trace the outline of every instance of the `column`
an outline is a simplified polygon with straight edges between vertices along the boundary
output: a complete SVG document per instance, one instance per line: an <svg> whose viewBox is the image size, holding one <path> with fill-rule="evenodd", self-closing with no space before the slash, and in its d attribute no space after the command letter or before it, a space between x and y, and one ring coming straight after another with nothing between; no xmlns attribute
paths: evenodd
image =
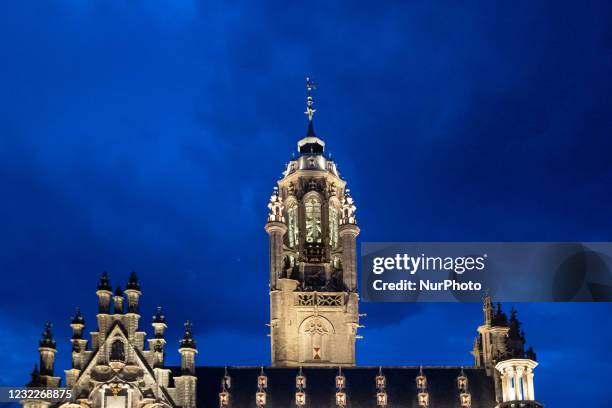
<svg viewBox="0 0 612 408"><path fill-rule="evenodd" d="M527 385L528 397L526 397L526 399L535 401L534 389L533 378L534 376L532 368L528 367L526 371L526 375L527 382L526 380Z"/></svg>
<svg viewBox="0 0 612 408"><path fill-rule="evenodd" d="M509 367L505 369L506 383L505 397L505 401L510 401L514 400L514 389L512 385L513 372L512 368Z"/></svg>
<svg viewBox="0 0 612 408"><path fill-rule="evenodd" d="M522 372L522 367L514 367L514 386L515 396L514 400L522 400L521 390Z"/></svg>
<svg viewBox="0 0 612 408"><path fill-rule="evenodd" d="M283 238L287 230L286 225L280 222L270 222L266 224L265 229L269 236L270 275L270 290L276 289L277 285L277 279L281 275L283 268Z"/></svg>
<svg viewBox="0 0 612 408"><path fill-rule="evenodd" d="M345 285L350 292L357 290L356 252L356 238L360 231L359 227L354 224L344 224L339 227L339 235L342 241L342 247L343 253L342 257L343 279Z"/></svg>

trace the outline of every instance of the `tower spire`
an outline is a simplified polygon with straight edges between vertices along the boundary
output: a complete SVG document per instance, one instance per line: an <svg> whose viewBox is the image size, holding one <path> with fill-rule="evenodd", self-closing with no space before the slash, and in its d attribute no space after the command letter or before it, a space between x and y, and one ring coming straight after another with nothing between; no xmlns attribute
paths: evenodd
<svg viewBox="0 0 612 408"><path fill-rule="evenodd" d="M312 94L313 90L317 89L317 84L312 81L310 77L306 77L306 84L307 94L306 105L307 105L305 113L308 118L308 127L307 136L315 136L313 125L313 118L316 111L314 107L314 102Z"/></svg>

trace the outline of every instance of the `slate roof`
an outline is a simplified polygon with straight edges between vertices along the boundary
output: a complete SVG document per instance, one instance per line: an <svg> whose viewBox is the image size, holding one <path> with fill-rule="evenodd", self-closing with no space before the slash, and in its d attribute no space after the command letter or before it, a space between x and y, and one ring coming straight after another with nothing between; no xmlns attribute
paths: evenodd
<svg viewBox="0 0 612 408"><path fill-rule="evenodd" d="M461 367L423 367L423 373L427 378L427 389L429 393L430 407L441 408L459 407L459 394L456 381L461 371ZM419 367L383 367L382 372L386 377L388 400L388 408L417 408L417 392L415 379L419 372ZM362 367L343 368L342 372L346 379L347 408L377 408L375 380L379 367ZM303 368L303 374L306 378L307 386L305 390L307 398L306 408L335 408L335 378L339 368ZM295 408L295 378L300 369L294 368L278 368L264 367L264 371L268 378L267 399L266 408ZM257 389L257 377L260 373L261 367L227 367L228 373L231 378L230 399L230 408L255 408L255 393ZM197 408L219 408L218 396L225 367L200 366L196 368L197 381ZM472 408L490 408L496 405L493 379L487 376L484 369L471 367L464 369L472 399Z"/></svg>

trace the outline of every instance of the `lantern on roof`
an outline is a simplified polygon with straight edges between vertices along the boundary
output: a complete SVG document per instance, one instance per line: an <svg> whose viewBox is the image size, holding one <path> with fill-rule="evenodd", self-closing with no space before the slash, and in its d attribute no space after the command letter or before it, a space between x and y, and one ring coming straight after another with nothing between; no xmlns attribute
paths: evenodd
<svg viewBox="0 0 612 408"><path fill-rule="evenodd" d="M429 394L426 392L422 392L418 393L418 403L420 407L427 407L429 404Z"/></svg>
<svg viewBox="0 0 612 408"><path fill-rule="evenodd" d="M340 392L336 392L336 404L338 407L342 407L346 406L346 393L339 391Z"/></svg>
<svg viewBox="0 0 612 408"><path fill-rule="evenodd" d="M229 393L225 390L219 393L219 405L221 408L225 408L228 407L229 403Z"/></svg>
<svg viewBox="0 0 612 408"><path fill-rule="evenodd" d="M422 375L420 375L416 377L416 382L417 388L422 389L426 388L427 382L426 377Z"/></svg>
<svg viewBox="0 0 612 408"><path fill-rule="evenodd" d="M295 393L295 402L298 407L301 407L305 405L306 403L306 395L303 391L299 391Z"/></svg>
<svg viewBox="0 0 612 408"><path fill-rule="evenodd" d="M376 386L378 389L382 389L385 388L386 384L386 378L384 375L380 374L376 376Z"/></svg>
<svg viewBox="0 0 612 408"><path fill-rule="evenodd" d="M261 369L260 375L258 376L257 383L259 388L262 389L266 389L268 385L268 379L263 370L263 366Z"/></svg>
<svg viewBox="0 0 612 408"><path fill-rule="evenodd" d="M335 377L336 384L336 388L339 389L340 389L344 388L346 383L345 378L345 376L340 373L340 374Z"/></svg>
<svg viewBox="0 0 612 408"><path fill-rule="evenodd" d="M467 392L462 392L460 395L460 403L461 407L470 407L471 405L471 394Z"/></svg>
<svg viewBox="0 0 612 408"><path fill-rule="evenodd" d="M381 407L385 407L387 404L387 393L383 391L377 393L377 405Z"/></svg>
<svg viewBox="0 0 612 408"><path fill-rule="evenodd" d="M296 377L296 388L301 389L305 389L306 387L306 377L303 375L302 370L302 369L301 366L298 374Z"/></svg>
<svg viewBox="0 0 612 408"><path fill-rule="evenodd" d="M256 391L256 403L257 407L264 407L266 404L266 393L262 391L258 391L257 393Z"/></svg>
<svg viewBox="0 0 612 408"><path fill-rule="evenodd" d="M222 381L222 385L223 387L228 389L231 388L231 378L228 373L227 367L225 367L224 374Z"/></svg>
<svg viewBox="0 0 612 408"><path fill-rule="evenodd" d="M457 386L460 391L467 390L468 384L468 380L463 371L463 369L462 369L460 374L457 378Z"/></svg>

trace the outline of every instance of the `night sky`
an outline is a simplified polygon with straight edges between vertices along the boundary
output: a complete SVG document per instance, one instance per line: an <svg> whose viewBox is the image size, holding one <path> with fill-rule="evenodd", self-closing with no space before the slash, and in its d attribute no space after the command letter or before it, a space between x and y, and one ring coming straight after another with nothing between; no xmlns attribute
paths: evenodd
<svg viewBox="0 0 612 408"><path fill-rule="evenodd" d="M612 241L612 4L608 2L475 1L321 2L254 2L49 0L5 2L0 18L0 385L23 385L38 358L37 342L45 321L52 321L59 347L57 372L69 367L69 319L77 305L83 309L88 331L94 330L97 280L106 269L113 285L124 285L132 268L140 275L143 323L147 329L156 304L162 304L169 321L169 364L176 364L183 320L194 320L200 365L268 364L269 358L268 320L266 206L272 188L306 129L304 75L312 75L317 80L315 129L333 155L356 200L363 241ZM515 304L540 362L535 374L536 398L551 407L575 403L588 407L610 406L612 304ZM473 336L482 318L480 304L361 304L366 316L357 351L359 364L422 365L470 365Z"/></svg>

